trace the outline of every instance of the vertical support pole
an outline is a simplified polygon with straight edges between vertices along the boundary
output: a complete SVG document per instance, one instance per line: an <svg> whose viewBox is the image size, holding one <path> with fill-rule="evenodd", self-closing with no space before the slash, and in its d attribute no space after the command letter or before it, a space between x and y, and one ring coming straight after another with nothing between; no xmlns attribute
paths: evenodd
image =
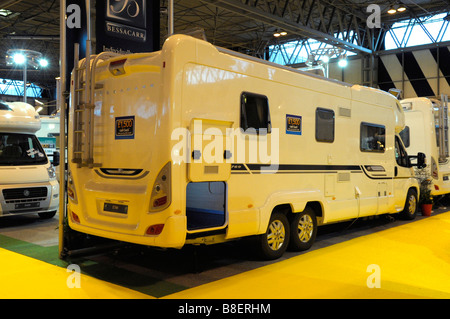
<svg viewBox="0 0 450 319"><path fill-rule="evenodd" d="M59 252L59 257L63 258L64 242L64 221L66 214L66 192L65 188L66 172L65 167L66 159L66 155L65 151L66 147L66 134L65 130L66 114L66 101L65 97L66 85L66 14L66 0L61 0L60 3L60 81L60 87L58 99L59 99L60 111L60 164L59 168L60 172L59 197Z"/></svg>
<svg viewBox="0 0 450 319"><path fill-rule="evenodd" d="M27 70L28 56L26 55L25 54L25 58L23 70L23 75L24 93L24 103L27 103L27 86L26 88L27 80Z"/></svg>
<svg viewBox="0 0 450 319"><path fill-rule="evenodd" d="M93 161L92 142L93 138L92 134L93 130L93 125L92 121L93 117L93 113L91 95L91 43L91 9L90 0L86 0L87 29L86 52L86 57L85 82L85 103L86 109L85 116L86 114L85 129L86 138L85 140L87 144L86 147L86 163L90 169L93 167Z"/></svg>
<svg viewBox="0 0 450 319"><path fill-rule="evenodd" d="M174 2L173 0L169 0L168 9L168 36L170 36L174 34Z"/></svg>

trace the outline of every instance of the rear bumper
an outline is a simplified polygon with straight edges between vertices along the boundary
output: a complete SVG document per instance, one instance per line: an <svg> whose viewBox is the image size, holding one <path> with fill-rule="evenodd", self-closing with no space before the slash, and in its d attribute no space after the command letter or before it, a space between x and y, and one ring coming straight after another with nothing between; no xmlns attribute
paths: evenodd
<svg viewBox="0 0 450 319"><path fill-rule="evenodd" d="M83 221L79 222L74 221L72 217L72 211L69 207L68 212L69 225L71 229L84 233L105 238L121 241L150 246L169 248L180 248L184 246L186 239L186 216L170 216L165 220L162 232L158 235L146 235L145 232L148 227L150 227L152 223L139 228L140 232L136 230L131 233L125 233L122 228L116 231L101 229L84 224Z"/></svg>
<svg viewBox="0 0 450 319"><path fill-rule="evenodd" d="M59 206L59 185L57 181L53 181L41 183L27 184L0 185L0 217L4 216L19 215L37 213L43 213L57 210ZM30 189L38 189L46 189L46 195L39 194L34 196ZM5 193L12 191L19 195L13 198L8 198Z"/></svg>

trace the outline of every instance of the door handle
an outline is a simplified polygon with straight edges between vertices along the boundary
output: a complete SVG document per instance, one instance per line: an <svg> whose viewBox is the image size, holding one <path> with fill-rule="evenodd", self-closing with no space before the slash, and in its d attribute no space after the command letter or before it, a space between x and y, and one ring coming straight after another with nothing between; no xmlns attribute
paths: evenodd
<svg viewBox="0 0 450 319"><path fill-rule="evenodd" d="M398 174L398 168L399 167L395 166L394 171L394 176L396 177Z"/></svg>

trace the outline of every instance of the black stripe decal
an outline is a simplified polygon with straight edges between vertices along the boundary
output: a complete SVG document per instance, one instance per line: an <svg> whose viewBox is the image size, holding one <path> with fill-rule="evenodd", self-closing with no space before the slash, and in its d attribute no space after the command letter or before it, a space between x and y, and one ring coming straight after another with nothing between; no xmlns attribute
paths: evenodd
<svg viewBox="0 0 450 319"><path fill-rule="evenodd" d="M439 54L439 68L442 73L444 76L448 84L450 85L450 52L448 48L449 47L441 47L437 48L429 49L434 58L437 64L438 62L438 52Z"/></svg>
<svg viewBox="0 0 450 319"><path fill-rule="evenodd" d="M395 88L395 85L386 68L380 57L378 60L378 84L380 89L385 91L389 91L390 90L388 89Z"/></svg>
<svg viewBox="0 0 450 319"><path fill-rule="evenodd" d="M418 97L433 96L435 95L432 89L414 56L413 52L403 52L404 62L404 70L406 74ZM395 54L400 62L402 64L402 53Z"/></svg>
<svg viewBox="0 0 450 319"><path fill-rule="evenodd" d="M361 171L361 167L357 165L309 165L287 164L272 165L258 164L247 164L247 166L252 172L257 171L265 170L270 171L271 169L281 171L281 172L286 171L343 171L341 170L350 171ZM245 166L241 164L232 164L232 171L242 171L239 165Z"/></svg>

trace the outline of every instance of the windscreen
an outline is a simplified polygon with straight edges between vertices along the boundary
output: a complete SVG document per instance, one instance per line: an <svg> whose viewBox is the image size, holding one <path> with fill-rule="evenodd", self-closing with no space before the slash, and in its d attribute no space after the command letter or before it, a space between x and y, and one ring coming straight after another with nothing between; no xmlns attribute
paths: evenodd
<svg viewBox="0 0 450 319"><path fill-rule="evenodd" d="M47 163L47 159L43 150L36 136L27 134L7 133L0 133L0 166L25 165L34 165L45 164Z"/></svg>

